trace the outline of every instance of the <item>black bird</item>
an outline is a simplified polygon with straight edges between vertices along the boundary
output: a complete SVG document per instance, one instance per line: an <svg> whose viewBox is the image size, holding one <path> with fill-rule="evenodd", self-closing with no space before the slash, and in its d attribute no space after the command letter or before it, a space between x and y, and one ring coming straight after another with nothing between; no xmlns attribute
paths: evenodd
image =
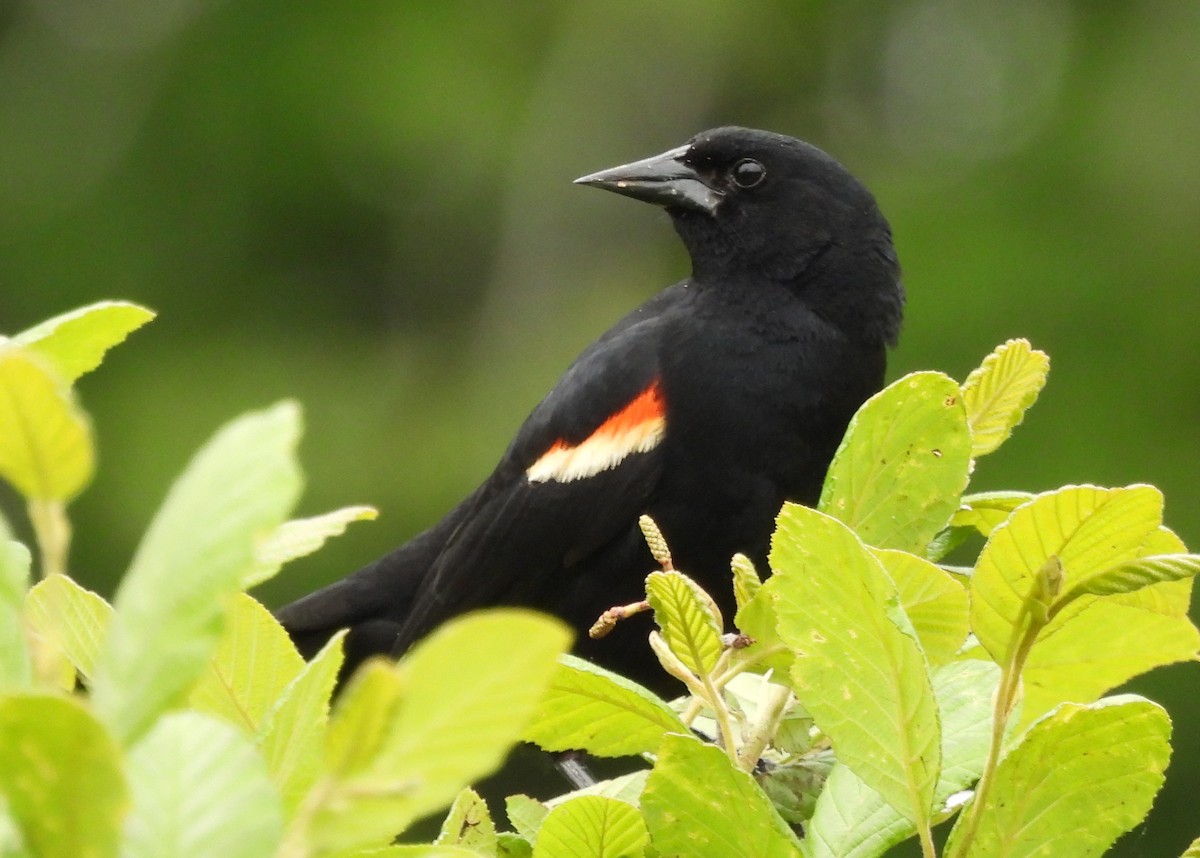
<svg viewBox="0 0 1200 858"><path fill-rule="evenodd" d="M675 150L575 180L664 207L691 256L692 274L631 312L585 349L525 421L490 477L439 522L384 557L342 580L282 608L277 615L303 651L312 652L338 629L348 627L347 656L350 665L373 653L400 654L439 623L470 608L521 604L560 616L576 631L576 653L662 690L667 681L645 641L650 622L643 616L623 623L606 639L589 641L586 631L605 609L644 597L643 577L655 567L636 522L644 512L658 521L678 567L696 579L732 615L730 555L745 552L764 571L774 519L784 500L815 503L831 458L856 408L883 385L887 349L898 337L904 299L890 228L870 192L828 154L797 139L762 131L728 127L703 132Z"/></svg>

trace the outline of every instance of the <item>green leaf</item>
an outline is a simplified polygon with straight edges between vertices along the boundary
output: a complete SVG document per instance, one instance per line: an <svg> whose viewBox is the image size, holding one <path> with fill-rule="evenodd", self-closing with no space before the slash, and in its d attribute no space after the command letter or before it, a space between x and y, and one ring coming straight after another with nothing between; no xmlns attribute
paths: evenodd
<svg viewBox="0 0 1200 858"><path fill-rule="evenodd" d="M790 824L799 825L807 823L812 816L817 798L823 790L835 762L833 751L825 751L801 757L792 762L784 762L755 773L755 780L769 797L777 812Z"/></svg>
<svg viewBox="0 0 1200 858"><path fill-rule="evenodd" d="M70 383L98 366L109 349L123 341L130 333L153 319L156 313L138 305L121 301L102 301L52 318L13 337L14 342L27 348L51 363L66 382Z"/></svg>
<svg viewBox="0 0 1200 858"><path fill-rule="evenodd" d="M1063 701L1089 702L1122 683L1157 666L1195 658L1200 645L1200 633L1188 617L1193 580L1189 578L1149 586L1131 593L1103 597L1085 596L1066 605L1041 632L1023 670L1022 724L1027 724ZM1178 537L1161 526L1148 537L1137 553L1142 556L1183 553L1186 549Z"/></svg>
<svg viewBox="0 0 1200 858"><path fill-rule="evenodd" d="M382 659L370 659L358 668L339 697L326 734L325 768L335 777L342 778L361 772L376 758L388 736L401 705L402 683L391 664Z"/></svg>
<svg viewBox="0 0 1200 858"><path fill-rule="evenodd" d="M392 837L417 818L446 806L463 786L495 769L527 723L550 682L558 657L570 644L570 632L557 620L519 609L498 609L453 619L419 644L395 667L396 687L386 688L386 680L375 679L336 711L330 729L331 757L335 772L347 772L333 783L310 831L314 844L327 849L361 846ZM339 722L375 725L367 740L376 750L369 755L346 748L353 739ZM357 708L378 706L395 714L386 724L380 714L353 711Z"/></svg>
<svg viewBox="0 0 1200 858"><path fill-rule="evenodd" d="M101 858L118 855L122 819L128 809L129 799L118 748L110 734L76 699L38 694L19 694L0 698L0 792L7 798L8 810L32 856L78 856L82 858Z"/></svg>
<svg viewBox="0 0 1200 858"><path fill-rule="evenodd" d="M779 517L771 554L772 577L763 587L774 595L780 635L796 655L791 674L797 695L834 746L839 759L919 827L928 823L940 762L940 744L937 708L924 656L897 602L897 589L878 561L848 528L830 516L789 503Z"/></svg>
<svg viewBox="0 0 1200 858"><path fill-rule="evenodd" d="M1200 645L1200 634L1188 617L1185 605L1190 599L1192 578L1150 586L1129 594L1104 597L1083 597L1065 608L1042 632L1029 655L1022 677L1024 690L1020 723L1026 724L1063 701L1089 702L1135 676L1162 665L1195 659Z"/></svg>
<svg viewBox="0 0 1200 858"><path fill-rule="evenodd" d="M94 469L94 452L90 421L78 405L70 388L35 357L9 344L0 347L0 476L12 483L25 498L33 500L70 500L91 480Z"/></svg>
<svg viewBox="0 0 1200 858"><path fill-rule="evenodd" d="M220 639L226 609L251 564L256 538L277 528L299 495L301 480L294 453L300 432L300 410L286 401L267 410L243 416L222 428L197 454L172 487L163 506L156 515L115 598L116 613L97 667L93 698L96 710L115 730L124 743L133 740L160 712L178 702L201 674Z"/></svg>
<svg viewBox="0 0 1200 858"><path fill-rule="evenodd" d="M1034 403L1046 380L1049 369L1049 357L1043 352L1032 349L1027 339L1012 339L1001 345L985 358L980 367L972 371L961 387L972 438L972 457L978 457L993 452L1011 435L1014 428L1021 423L1025 412Z"/></svg>
<svg viewBox="0 0 1200 858"><path fill-rule="evenodd" d="M740 606L735 617L736 629L754 641L749 647L735 654L735 658L753 659L758 669L770 669L781 675L789 676L794 659L792 653L788 651L778 633L774 597L771 591L760 586L745 604Z"/></svg>
<svg viewBox="0 0 1200 858"><path fill-rule="evenodd" d="M29 584L31 561L30 552L21 543L11 540L6 524L0 519L0 692L29 686L32 681L32 672L22 619L22 607Z"/></svg>
<svg viewBox="0 0 1200 858"><path fill-rule="evenodd" d="M689 670L698 675L710 673L723 652L721 619L712 600L690 579L680 572L651 572L646 579L647 598L654 611L656 620L669 647Z"/></svg>
<svg viewBox="0 0 1200 858"><path fill-rule="evenodd" d="M461 846L485 855L494 855L498 847L496 831L485 801L472 789L466 788L460 792L453 802L434 845L446 845Z"/></svg>
<svg viewBox="0 0 1200 858"><path fill-rule="evenodd" d="M750 602L760 589L762 581L752 561L746 556L740 553L733 556L731 563L735 601L739 612Z"/></svg>
<svg viewBox="0 0 1200 858"><path fill-rule="evenodd" d="M1003 649L1002 636L1012 633L1014 588L1032 589L1033 575L1028 568L1043 553L1056 550L1065 570L1066 593L1102 577L1106 570L1137 558L1185 551L1177 536L1154 524L1160 514L1161 496L1150 487L1108 490L1091 487L1069 487L1044 496L1016 512L1007 526L997 529L985 550L971 584L973 628L983 644ZM1063 701L1088 702L1130 678L1159 665L1193 658L1200 644L1200 635L1187 617L1191 578L1151 585L1130 593L1100 597L1091 595L1060 597L1050 622L1040 633L1023 670L1024 693L1021 723L1026 724Z"/></svg>
<svg viewBox="0 0 1200 858"><path fill-rule="evenodd" d="M974 784L982 773L990 739L992 699L999 680L999 667L989 662L963 661L945 665L934 671L932 679L942 722L942 770L934 795L937 806ZM874 858L883 854L894 845L916 834L915 827L844 765L836 765L817 801L806 839L810 858Z"/></svg>
<svg viewBox="0 0 1200 858"><path fill-rule="evenodd" d="M987 538L995 528L1005 521L1015 508L1035 498L1031 492L999 491L964 495L959 508L951 518L951 527L972 527Z"/></svg>
<svg viewBox="0 0 1200 858"><path fill-rule="evenodd" d="M546 805L535 799L525 795L514 795L506 797L506 815L515 830L531 843L536 842L538 830L550 810Z"/></svg>
<svg viewBox="0 0 1200 858"><path fill-rule="evenodd" d="M636 771L610 779L600 781L585 787L549 799L544 803L549 809L573 798L588 795L596 795L619 800L634 805L639 803L650 769L641 769Z"/></svg>
<svg viewBox="0 0 1200 858"><path fill-rule="evenodd" d="M194 711L164 715L130 751L128 769L135 807L127 822L123 858L259 858L273 854L282 834L283 818L279 799L267 775L265 765L248 738L227 722Z"/></svg>
<svg viewBox="0 0 1200 858"><path fill-rule="evenodd" d="M654 752L666 732L686 732L686 728L672 709L663 701L636 683L574 656L564 655L555 671L546 694L537 707L521 738L550 751L581 750L602 757L623 756Z"/></svg>
<svg viewBox="0 0 1200 858"><path fill-rule="evenodd" d="M343 631L334 635L321 650L286 687L262 724L259 736L272 780L277 784L287 812L293 811L320 772L324 754L325 732L329 714L330 701L343 660L342 642L345 635Z"/></svg>
<svg viewBox="0 0 1200 858"><path fill-rule="evenodd" d="M1200 858L1200 837L1192 842L1180 858Z"/></svg>
<svg viewBox="0 0 1200 858"><path fill-rule="evenodd" d="M1018 744L1001 758L987 805L980 814L977 833L966 856L1016 858L1047 855L1100 856L1117 837L1142 822L1162 784L1170 753L1170 721L1164 709L1150 701L1128 694L1085 705L1066 703L1032 725ZM946 853L953 854L961 831L956 826Z"/></svg>
<svg viewBox="0 0 1200 858"><path fill-rule="evenodd" d="M1034 588L1035 576L1053 555L1063 564L1067 591L1110 567L1138 557L1140 548L1161 523L1162 496L1154 487L1136 486L1120 489L1104 489L1091 486L1070 486L1040 495L1012 513L1005 523L995 529L982 551L970 583L971 629L995 661L1004 663L1015 625L1021 621L1024 602Z"/></svg>
<svg viewBox="0 0 1200 858"><path fill-rule="evenodd" d="M496 854L497 858L532 858L533 850L532 844L527 840L519 835L511 832L502 832L497 835L498 850Z"/></svg>
<svg viewBox="0 0 1200 858"><path fill-rule="evenodd" d="M29 592L25 605L25 618L31 630L43 640L64 654L76 671L86 679L91 680L113 613L111 606L99 595L84 588L65 575L53 574L34 585Z"/></svg>
<svg viewBox="0 0 1200 858"><path fill-rule="evenodd" d="M875 555L881 562L896 586L899 600L917 635L928 661L934 665L943 664L952 660L965 641L969 630L968 615L968 599L966 589L949 574L937 566L912 554L893 550L876 550Z"/></svg>
<svg viewBox="0 0 1200 858"><path fill-rule="evenodd" d="M333 853L321 853L321 858L481 858L481 853L471 849L457 846L425 844L412 844L344 850Z"/></svg>
<svg viewBox="0 0 1200 858"><path fill-rule="evenodd" d="M250 736L257 733L267 715L287 686L304 668L304 663L287 634L266 608L249 596L239 593L233 599L226 627L207 668L190 692L189 703L193 709L220 717L243 728Z"/></svg>
<svg viewBox="0 0 1200 858"><path fill-rule="evenodd" d="M1137 558L1111 567L1080 583L1062 598L1063 603L1083 595L1116 595L1130 593L1151 585L1191 578L1200 572L1200 555L1188 554L1164 554Z"/></svg>
<svg viewBox="0 0 1200 858"><path fill-rule="evenodd" d="M818 509L847 524L869 545L920 554L949 520L967 483L971 456L971 441L958 384L948 377L931 371L907 375L869 399L853 418L826 477Z"/></svg>
<svg viewBox="0 0 1200 858"><path fill-rule="evenodd" d="M690 736L672 735L666 737L642 795L642 809L655 851L660 855L696 858L726 858L737 855L752 855L756 858L796 858L800 855L799 842L749 774L736 768L725 753Z"/></svg>
<svg viewBox="0 0 1200 858"><path fill-rule="evenodd" d="M533 852L533 858L640 858L649 842L649 835L639 812L632 806L615 799L598 796L583 796L563 803L552 810L542 823Z"/></svg>
<svg viewBox="0 0 1200 858"><path fill-rule="evenodd" d="M378 514L376 509L368 506L351 506L313 517L288 521L279 526L274 533L257 546L253 566L243 578L241 584L244 589L249 589L273 577L288 562L312 554L321 548L328 539L342 534L350 523L357 521L374 520Z"/></svg>

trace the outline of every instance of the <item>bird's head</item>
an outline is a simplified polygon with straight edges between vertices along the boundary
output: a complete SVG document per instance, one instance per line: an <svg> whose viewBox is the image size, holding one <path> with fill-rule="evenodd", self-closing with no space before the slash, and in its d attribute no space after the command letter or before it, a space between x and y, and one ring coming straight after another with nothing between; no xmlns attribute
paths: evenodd
<svg viewBox="0 0 1200 858"><path fill-rule="evenodd" d="M847 317L847 322L881 340L894 341L904 300L890 228L871 193L835 159L812 145L781 134L727 126L700 133L684 145L661 154L579 178L575 181L664 206L691 255L694 279L701 283L740 283L758 278L787 283L825 310Z"/></svg>

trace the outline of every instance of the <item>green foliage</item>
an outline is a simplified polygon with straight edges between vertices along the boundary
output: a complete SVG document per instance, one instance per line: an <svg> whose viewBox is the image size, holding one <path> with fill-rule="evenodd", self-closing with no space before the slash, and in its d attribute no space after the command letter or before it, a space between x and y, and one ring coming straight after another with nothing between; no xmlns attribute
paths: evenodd
<svg viewBox="0 0 1200 858"><path fill-rule="evenodd" d="M49 364L34 354L9 343L0 346L0 474L30 501L66 501L76 495L91 478L94 466L94 452L90 422L76 401L71 389Z"/></svg>
<svg viewBox="0 0 1200 858"><path fill-rule="evenodd" d="M765 858L788 858L799 855L799 843L751 777L717 748L687 736L671 735L663 740L655 767L647 781L641 802L655 848L660 854L718 858L738 854L761 856Z"/></svg>
<svg viewBox="0 0 1200 858"><path fill-rule="evenodd" d="M847 526L817 511L789 504L780 515L770 559L776 572L762 588L775 602L779 636L796 656L791 673L794 691L837 749L839 760L885 797L887 801L920 828L928 826L934 788L940 768L940 727L932 686L915 632L900 607L895 585L876 558Z"/></svg>
<svg viewBox="0 0 1200 858"><path fill-rule="evenodd" d="M766 580L744 557L733 558L730 585L737 607L732 635L711 596L671 564L669 548L649 520L643 526L663 569L647 577L647 601L611 612L615 618L650 607L659 625L648 642L686 696L670 704L626 679L566 655L570 633L554 620L514 608L462 616L436 631L396 664L370 660L334 695L343 656L340 634L306 662L268 610L243 592L375 511L355 506L288 521L299 491L299 409L289 402L233 420L202 448L170 490L111 605L68 577L69 501L87 482L95 458L90 427L70 384L152 314L132 305L105 302L60 317L0 343L0 473L26 498L37 541L40 579L30 587L31 553L0 530L0 854L19 856L276 856L280 858L443 856L534 858L743 855L870 858L915 835L926 858L937 854L931 826L953 820L946 856L1098 855L1146 815L1170 757L1170 721L1160 706L1133 695L1102 696L1124 680L1162 664L1196 657L1200 636L1186 614L1199 561L1163 523L1163 499L1153 487L1070 486L1036 495L1012 491L965 494L974 458L993 452L1019 423L1045 382L1047 360L1023 341L1009 341L960 386L938 372L906 376L863 405L839 449L817 510L789 505L780 513ZM516 739L604 756L640 756L652 766L546 802L512 795L500 820L468 785L495 769ZM988 539L971 568L938 566L937 560L969 530ZM433 844L392 843L414 820L450 806Z"/></svg>
<svg viewBox="0 0 1200 858"><path fill-rule="evenodd" d="M941 373L921 372L904 377L867 401L852 420L849 429L832 462L817 509L846 523L869 545L921 554L945 525L967 483L971 457L971 437L959 384Z"/></svg>
<svg viewBox="0 0 1200 858"><path fill-rule="evenodd" d="M1133 695L1121 695L1090 704L1064 703L1036 723L998 762L992 794L969 849L962 845L968 825L957 825L947 849L968 856L1029 856L1051 854L1085 856L1100 855L1118 836L1141 822L1161 786L1169 755L1170 720L1158 705Z"/></svg>
<svg viewBox="0 0 1200 858"><path fill-rule="evenodd" d="M467 617L437 632L398 665L372 664L353 682L330 720L330 702L342 658L340 634L307 663L266 609L240 591L374 512L362 506L285 522L301 486L295 451L300 431L299 409L287 402L232 421L206 444L175 483L150 527L111 606L64 574L67 529L38 531L44 578L29 587L30 552L0 531L0 795L0 848L6 854L38 856L300 856L381 850L415 817L445 805L464 784L495 769L537 705L570 637L558 622L516 610ZM130 305L102 304L66 315L0 344L0 379L9 411L0 414L0 472L30 501L31 518L46 499L64 505L90 474L92 436L69 383L151 315ZM476 854L480 841L462 839L396 854ZM461 653L485 654L464 668ZM664 708L657 717L673 729L672 713Z"/></svg>
<svg viewBox="0 0 1200 858"><path fill-rule="evenodd" d="M654 752L667 732L686 732L686 727L668 705L640 686L618 675L573 656L563 656L552 678L547 692L537 707L522 737L548 750L561 751L582 748L597 756L625 756Z"/></svg>
<svg viewBox="0 0 1200 858"><path fill-rule="evenodd" d="M915 835L925 856L937 855L931 825L953 818L956 825L946 855L1098 854L1145 817L1169 756L1169 725L1160 707L1134 696L1102 698L1107 690L1154 666L1196 657L1200 636L1187 618L1192 578L1200 563L1162 523L1162 497L1150 487L1070 487L1037 495L1012 491L965 494L973 458L993 452L1011 433L1044 384L1048 361L1022 340L1003 345L960 387L936 372L902 378L862 407L838 452L817 510L787 504L779 517L770 559L773 575L764 582L745 558L733 558L731 582L741 637L721 636L722 617L680 572L651 573L647 593L663 631L650 637L659 658L690 694L678 707L685 724L713 734L715 747L672 733L663 737L640 801L657 854L797 854L794 843L754 840L806 820L803 855L870 858ZM989 538L972 568L940 568L934 561L971 529ZM732 797L753 770L765 791ZM547 721L537 738L551 748L561 739ZM522 836L536 837L537 818L524 817ZM799 742L790 724L812 725ZM831 746L837 762L820 775ZM575 743L587 738L577 727L569 734ZM754 822L738 815L755 806Z"/></svg>
<svg viewBox="0 0 1200 858"><path fill-rule="evenodd" d="M145 734L129 751L126 766L134 805L127 820L122 854L142 858L169 856L185 858L255 858L271 852L282 834L283 816L279 795L252 740L229 724L200 712L174 712L157 719Z"/></svg>
<svg viewBox="0 0 1200 858"><path fill-rule="evenodd" d="M548 814L539 827L537 842L533 849L533 858L557 858L561 856L575 856L591 858L622 858L626 856L643 854L649 840L646 823L635 806L616 799L592 795L572 799L557 806Z"/></svg>
<svg viewBox="0 0 1200 858"><path fill-rule="evenodd" d="M117 856L123 824L128 809L129 775L123 771L115 739L86 707L77 700L39 692L18 692L0 697L0 784L13 820L22 835L26 848L35 856Z"/></svg>

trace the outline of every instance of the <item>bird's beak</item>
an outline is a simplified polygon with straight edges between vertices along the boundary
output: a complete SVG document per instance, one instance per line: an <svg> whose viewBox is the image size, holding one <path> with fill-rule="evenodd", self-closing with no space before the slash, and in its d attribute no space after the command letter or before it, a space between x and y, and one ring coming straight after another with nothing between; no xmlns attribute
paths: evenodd
<svg viewBox="0 0 1200 858"><path fill-rule="evenodd" d="M689 147L685 145L655 156L578 178L575 183L598 187L637 199L670 208L689 208L713 215L725 194L706 183L700 174L682 160Z"/></svg>

